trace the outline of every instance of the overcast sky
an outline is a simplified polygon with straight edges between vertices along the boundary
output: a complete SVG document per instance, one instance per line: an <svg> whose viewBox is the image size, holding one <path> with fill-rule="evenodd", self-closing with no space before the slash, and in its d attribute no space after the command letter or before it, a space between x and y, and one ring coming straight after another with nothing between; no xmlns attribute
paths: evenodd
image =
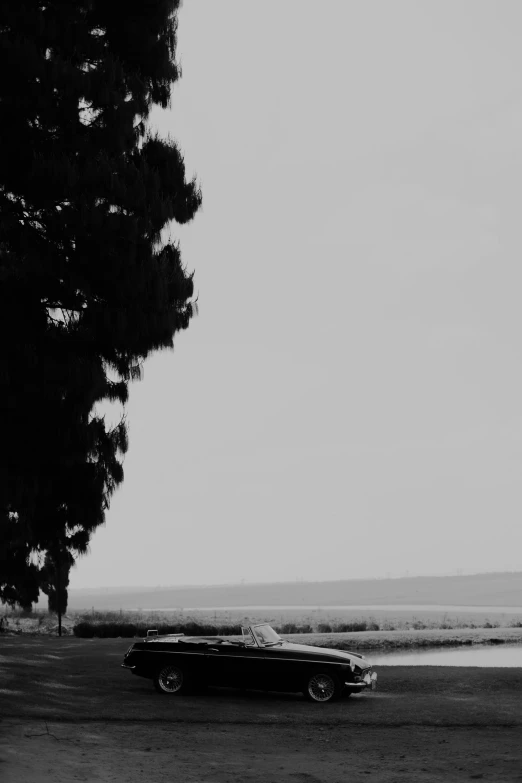
<svg viewBox="0 0 522 783"><path fill-rule="evenodd" d="M522 569L522 241L521 232L522 162L522 3L518 0L185 0L179 19L179 53L184 75L174 90L172 109L154 115L155 124L179 142L190 173L198 174L205 204L190 226L173 229L199 292L200 315L176 340L175 351L158 354L146 363L144 380L132 387L128 413L131 445L125 461L125 482L113 498L106 525L93 538L90 555L82 559L71 575L71 586L208 584L240 581L323 580L355 577Z"/></svg>

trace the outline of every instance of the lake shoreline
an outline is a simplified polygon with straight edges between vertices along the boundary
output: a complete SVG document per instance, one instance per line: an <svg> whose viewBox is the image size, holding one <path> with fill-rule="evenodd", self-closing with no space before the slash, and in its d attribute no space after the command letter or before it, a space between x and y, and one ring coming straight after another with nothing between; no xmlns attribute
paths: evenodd
<svg viewBox="0 0 522 783"><path fill-rule="evenodd" d="M283 639L297 643L346 650L408 649L432 647L450 647L474 645L522 644L522 628L512 627L497 627L490 629L477 628L449 629L439 629L380 631L367 631L343 633L281 634Z"/></svg>

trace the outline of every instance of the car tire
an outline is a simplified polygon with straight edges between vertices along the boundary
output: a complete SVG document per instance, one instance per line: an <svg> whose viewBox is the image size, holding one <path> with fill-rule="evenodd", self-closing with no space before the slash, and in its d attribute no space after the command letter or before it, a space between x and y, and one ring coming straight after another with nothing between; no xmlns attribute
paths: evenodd
<svg viewBox="0 0 522 783"><path fill-rule="evenodd" d="M342 690L341 685L336 677L332 673L322 670L316 670L309 675L306 681L303 693L308 700L319 703L327 703L337 699Z"/></svg>
<svg viewBox="0 0 522 783"><path fill-rule="evenodd" d="M186 693L189 686L189 679L186 672L178 666L171 664L163 666L154 677L154 686L158 693L165 695L176 695Z"/></svg>

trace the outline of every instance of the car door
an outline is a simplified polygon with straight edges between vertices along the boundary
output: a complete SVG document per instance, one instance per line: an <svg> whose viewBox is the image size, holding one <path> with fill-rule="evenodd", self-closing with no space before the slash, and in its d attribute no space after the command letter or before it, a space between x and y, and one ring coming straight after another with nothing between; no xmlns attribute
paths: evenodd
<svg viewBox="0 0 522 783"><path fill-rule="evenodd" d="M301 690L305 675L310 668L309 657L287 649L283 646L270 646L265 648L265 677L267 682L266 689L271 690L286 691L290 692L294 691Z"/></svg>
<svg viewBox="0 0 522 783"><path fill-rule="evenodd" d="M248 647L227 642L219 644L210 644L205 653L208 684L222 686L246 688L265 688L264 651L258 647Z"/></svg>

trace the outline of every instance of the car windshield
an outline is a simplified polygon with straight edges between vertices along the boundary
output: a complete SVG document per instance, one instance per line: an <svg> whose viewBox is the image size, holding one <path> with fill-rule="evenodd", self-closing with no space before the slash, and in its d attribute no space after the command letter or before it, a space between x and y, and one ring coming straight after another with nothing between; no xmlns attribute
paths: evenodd
<svg viewBox="0 0 522 783"><path fill-rule="evenodd" d="M248 646L255 645L256 643L253 635L250 629L251 628L247 628L243 627L242 630L242 639L244 643Z"/></svg>
<svg viewBox="0 0 522 783"><path fill-rule="evenodd" d="M266 646L278 644L282 643L282 641L278 634L267 624L260 625L254 626L254 630L259 642L262 646Z"/></svg>

